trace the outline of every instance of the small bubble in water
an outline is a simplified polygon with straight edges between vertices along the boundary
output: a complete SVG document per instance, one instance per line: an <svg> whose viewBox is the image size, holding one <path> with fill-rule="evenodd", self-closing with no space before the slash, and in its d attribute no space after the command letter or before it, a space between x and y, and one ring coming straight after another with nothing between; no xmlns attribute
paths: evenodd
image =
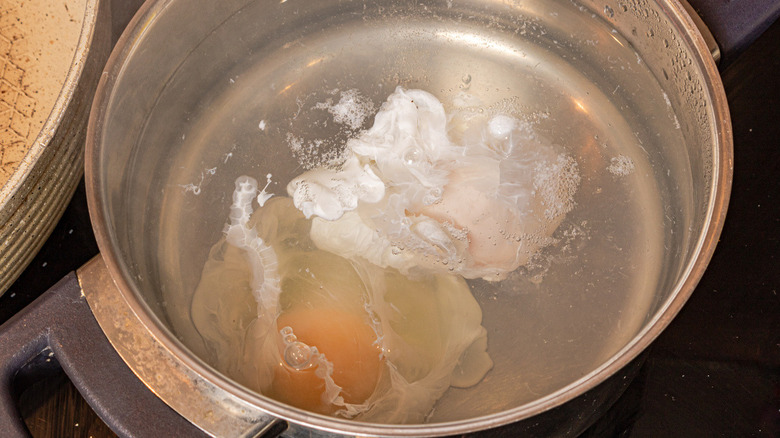
<svg viewBox="0 0 780 438"><path fill-rule="evenodd" d="M405 153L403 157L407 164L410 164L415 163L419 161L423 158L422 153L419 149L415 148L409 150Z"/></svg>
<svg viewBox="0 0 780 438"><path fill-rule="evenodd" d="M312 349L307 345L301 342L295 342L287 346L284 353L285 362L290 366L298 370L307 368L310 364L313 354Z"/></svg>
<svg viewBox="0 0 780 438"><path fill-rule="evenodd" d="M461 79L463 83L467 85L471 83L472 78L470 74L465 74Z"/></svg>

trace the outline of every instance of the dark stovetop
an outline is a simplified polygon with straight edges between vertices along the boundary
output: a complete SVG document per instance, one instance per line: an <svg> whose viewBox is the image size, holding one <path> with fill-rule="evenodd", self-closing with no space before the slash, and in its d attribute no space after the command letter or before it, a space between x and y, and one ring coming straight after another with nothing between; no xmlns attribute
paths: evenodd
<svg viewBox="0 0 780 438"><path fill-rule="evenodd" d="M639 375L613 409L584 435L592 437L611 436L633 437L680 436L780 436L780 270L777 266L780 243L780 73L780 24L779 20L746 52L726 69L722 74L731 110L735 144L735 173L730 207L722 236L709 268L689 301L678 316L652 346L648 358ZM82 183L62 219L44 247L19 279L0 300L0 324L23 308L67 273L79 267L98 252L92 233ZM21 396L20 409L34 437L105 437L114 435L81 398L63 372L56 370L28 386Z"/></svg>

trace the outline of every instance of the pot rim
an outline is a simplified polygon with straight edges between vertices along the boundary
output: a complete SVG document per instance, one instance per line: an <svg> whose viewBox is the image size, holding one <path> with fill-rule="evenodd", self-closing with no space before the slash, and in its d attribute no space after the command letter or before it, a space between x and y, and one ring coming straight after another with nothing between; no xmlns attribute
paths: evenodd
<svg viewBox="0 0 780 438"><path fill-rule="evenodd" d="M712 158L713 167L712 183L703 232L696 241L695 250L669 297L652 318L629 343L600 366L581 378L538 400L507 410L484 416L440 423L403 425L366 423L315 414L291 407L256 393L227 378L197 357L169 331L135 290L117 248L112 243L107 214L102 197L100 170L100 136L105 118L104 109L108 107L112 98L111 92L128 58L132 56L135 42L142 37L149 23L175 0L161 0L144 3L120 38L107 63L96 92L87 132L86 167L85 172L87 195L91 220L98 245L109 272L123 298L144 327L159 343L186 366L211 384L275 417L279 417L301 425L325 431L359 435L436 436L477 431L520 421L563 404L589 391L626 366L651 344L679 312L697 285L711 258L724 224L733 177L733 143L730 117L725 92L718 71L707 44L683 6L676 0L656 0L695 55L694 60L702 72L714 119L711 123L717 148Z"/></svg>

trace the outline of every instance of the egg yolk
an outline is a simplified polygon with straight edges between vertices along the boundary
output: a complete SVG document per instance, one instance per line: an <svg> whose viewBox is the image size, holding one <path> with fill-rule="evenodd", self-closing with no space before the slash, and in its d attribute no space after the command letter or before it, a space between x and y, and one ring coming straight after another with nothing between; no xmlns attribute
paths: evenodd
<svg viewBox="0 0 780 438"><path fill-rule="evenodd" d="M441 223L450 223L458 228L467 230L468 240L468 246L467 250L471 256L476 267L489 266L499 268L512 269L516 267L518 249L520 245L519 240L509 238L518 226L518 220L510 210L497 201L490 198L482 192L465 183L454 181L445 188L440 202L422 208L421 212L427 216Z"/></svg>
<svg viewBox="0 0 780 438"><path fill-rule="evenodd" d="M317 348L333 366L332 380L342 388L340 394L346 403L357 404L365 402L375 389L381 373L382 364L374 330L359 316L339 309L327 308L307 308L283 312L277 320L277 328L291 327L298 341ZM327 414L334 412L339 408L324 402L325 383L323 379L315 375L315 367L302 370L297 370L281 362L275 369L274 380L272 388L274 398L285 403L307 410Z"/></svg>

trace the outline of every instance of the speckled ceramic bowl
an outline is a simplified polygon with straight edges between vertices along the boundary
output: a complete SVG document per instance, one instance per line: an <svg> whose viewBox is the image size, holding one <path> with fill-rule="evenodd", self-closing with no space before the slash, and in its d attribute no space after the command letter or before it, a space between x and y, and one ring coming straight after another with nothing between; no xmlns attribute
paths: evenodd
<svg viewBox="0 0 780 438"><path fill-rule="evenodd" d="M4 0L0 2L0 162L0 294L4 293L27 266L48 237L64 210L82 175L86 125L91 102L101 71L110 51L110 10L97 0L38 0L23 2Z"/></svg>

